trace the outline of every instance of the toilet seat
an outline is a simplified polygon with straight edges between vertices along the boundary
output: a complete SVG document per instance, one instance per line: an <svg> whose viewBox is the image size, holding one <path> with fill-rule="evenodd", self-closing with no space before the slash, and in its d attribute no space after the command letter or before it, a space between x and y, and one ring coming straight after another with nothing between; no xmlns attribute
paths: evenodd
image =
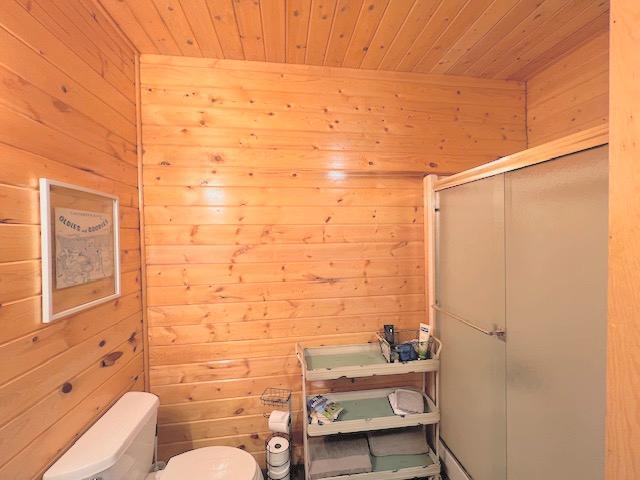
<svg viewBox="0 0 640 480"><path fill-rule="evenodd" d="M162 480L255 480L262 480L262 474L253 456L243 450L232 447L203 447L172 457L169 461L166 468L162 473Z"/></svg>

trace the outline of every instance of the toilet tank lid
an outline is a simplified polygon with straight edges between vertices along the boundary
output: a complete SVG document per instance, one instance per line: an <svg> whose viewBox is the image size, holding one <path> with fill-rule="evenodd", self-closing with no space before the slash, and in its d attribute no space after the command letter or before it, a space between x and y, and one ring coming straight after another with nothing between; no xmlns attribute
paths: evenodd
<svg viewBox="0 0 640 480"><path fill-rule="evenodd" d="M123 395L102 417L79 438L76 442L43 476L43 480L75 480L79 478L86 478L99 473L114 465L148 421L155 417L159 402L158 397L152 394L143 392L128 392Z"/></svg>

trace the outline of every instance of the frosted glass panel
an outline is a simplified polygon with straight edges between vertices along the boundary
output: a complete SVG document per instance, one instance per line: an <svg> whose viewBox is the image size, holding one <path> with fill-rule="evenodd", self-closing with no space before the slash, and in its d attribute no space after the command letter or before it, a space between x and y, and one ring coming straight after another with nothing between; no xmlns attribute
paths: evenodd
<svg viewBox="0 0 640 480"><path fill-rule="evenodd" d="M603 479L604 442L607 274L607 148L601 147L510 173L506 175L507 301L507 451L508 477L515 480L564 479L599 480Z"/></svg>
<svg viewBox="0 0 640 480"><path fill-rule="evenodd" d="M500 480L506 478L505 355L505 343L440 314L438 318L438 330L444 346L441 358L441 437L451 451L475 480Z"/></svg>
<svg viewBox="0 0 640 480"><path fill-rule="evenodd" d="M504 176L500 175L440 191L439 196L438 267L437 298L440 306L463 317L471 319L478 325L486 329L492 329L495 324L504 325L505 312L504 308L505 290L504 265Z"/></svg>
<svg viewBox="0 0 640 480"><path fill-rule="evenodd" d="M441 436L449 448L475 480L502 480L506 478L505 373L505 342L484 334L447 315L438 314L437 327L444 346L441 357ZM486 330L504 326L504 304L505 294L504 271L504 177L497 176L445 190L439 193L438 272L437 296L439 305L444 309L462 317Z"/></svg>

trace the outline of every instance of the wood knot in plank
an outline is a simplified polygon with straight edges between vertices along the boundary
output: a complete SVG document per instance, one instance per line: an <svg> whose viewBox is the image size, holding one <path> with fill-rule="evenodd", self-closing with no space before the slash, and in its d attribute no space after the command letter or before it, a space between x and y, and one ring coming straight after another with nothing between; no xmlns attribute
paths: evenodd
<svg viewBox="0 0 640 480"><path fill-rule="evenodd" d="M114 365L117 361L123 354L123 352L121 351L116 351L108 354L104 356L101 362L101 367L109 367Z"/></svg>

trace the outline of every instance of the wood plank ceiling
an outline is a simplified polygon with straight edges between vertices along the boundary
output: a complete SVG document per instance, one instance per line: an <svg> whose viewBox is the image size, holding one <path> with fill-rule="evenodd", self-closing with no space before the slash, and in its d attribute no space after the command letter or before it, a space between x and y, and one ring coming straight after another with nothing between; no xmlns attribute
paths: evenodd
<svg viewBox="0 0 640 480"><path fill-rule="evenodd" d="M347 67L367 69L462 75L490 78L526 80L550 62L594 36L608 29L608 0L99 0L142 53L147 53Z"/></svg>

